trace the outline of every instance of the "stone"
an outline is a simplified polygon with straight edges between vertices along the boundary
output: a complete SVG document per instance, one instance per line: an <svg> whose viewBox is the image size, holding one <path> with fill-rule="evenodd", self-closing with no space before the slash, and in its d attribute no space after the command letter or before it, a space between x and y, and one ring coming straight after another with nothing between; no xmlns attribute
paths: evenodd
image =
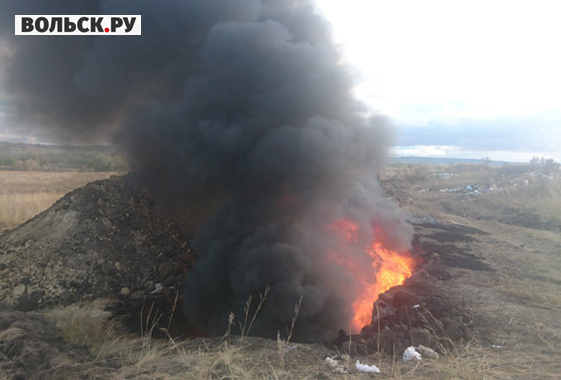
<svg viewBox="0 0 561 380"><path fill-rule="evenodd" d="M105 217L103 217L100 219L103 224L107 229L111 229L113 225L112 224L110 220Z"/></svg>
<svg viewBox="0 0 561 380"><path fill-rule="evenodd" d="M28 295L20 298L16 306L16 309L22 311L26 312L38 309L45 294L44 291L35 290Z"/></svg>
<svg viewBox="0 0 561 380"><path fill-rule="evenodd" d="M162 284L158 283L155 284L155 289L150 293L153 294L157 294L162 293L163 289L163 288Z"/></svg>
<svg viewBox="0 0 561 380"><path fill-rule="evenodd" d="M420 353L423 358L434 359L439 359L439 354L430 348L427 347L423 345L418 345L420 346L416 347L417 351Z"/></svg>
<svg viewBox="0 0 561 380"><path fill-rule="evenodd" d="M59 290L60 292L59 300L59 304L64 305L68 305L78 301L79 297L74 293L69 291L63 291Z"/></svg>
<svg viewBox="0 0 561 380"><path fill-rule="evenodd" d="M18 297L24 294L26 290L26 286L23 284L21 284L15 287L14 287L13 291L13 295L17 297Z"/></svg>
<svg viewBox="0 0 561 380"><path fill-rule="evenodd" d="M124 296L128 296L130 293L130 289L127 287L123 287L120 292L121 295Z"/></svg>

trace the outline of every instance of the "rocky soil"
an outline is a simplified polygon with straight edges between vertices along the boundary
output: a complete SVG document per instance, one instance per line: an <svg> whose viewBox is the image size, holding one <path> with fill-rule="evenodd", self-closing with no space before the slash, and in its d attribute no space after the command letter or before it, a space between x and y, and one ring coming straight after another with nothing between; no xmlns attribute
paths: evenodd
<svg viewBox="0 0 561 380"><path fill-rule="evenodd" d="M21 311L30 311L46 305L64 305L79 301L107 298L124 303L143 302L147 299L174 299L179 288L181 280L193 262L188 240L175 221L168 217L156 207L150 195L138 187L131 175L91 183L69 193L47 210L19 227L0 236L0 301L12 306Z"/></svg>

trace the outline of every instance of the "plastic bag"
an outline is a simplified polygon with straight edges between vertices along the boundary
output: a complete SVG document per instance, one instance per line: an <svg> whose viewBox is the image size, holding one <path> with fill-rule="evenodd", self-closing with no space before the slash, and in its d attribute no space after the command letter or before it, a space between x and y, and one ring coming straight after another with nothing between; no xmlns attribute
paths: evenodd
<svg viewBox="0 0 561 380"><path fill-rule="evenodd" d="M377 366L373 365L371 365L361 364L359 360L357 360L356 363L356 369L360 372L376 373L380 373L380 371Z"/></svg>
<svg viewBox="0 0 561 380"><path fill-rule="evenodd" d="M421 354L416 351L415 347L411 346L405 350L405 351L403 355L403 361L408 361L415 360L420 361L422 357L421 358Z"/></svg>

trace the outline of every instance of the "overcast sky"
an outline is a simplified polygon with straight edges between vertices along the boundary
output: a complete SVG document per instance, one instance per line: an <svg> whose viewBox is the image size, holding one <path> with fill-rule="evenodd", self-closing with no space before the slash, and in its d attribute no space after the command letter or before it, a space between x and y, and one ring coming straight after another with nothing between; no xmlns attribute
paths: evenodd
<svg viewBox="0 0 561 380"><path fill-rule="evenodd" d="M526 161L536 154L561 160L561 25L559 18L561 3L554 1L485 1L323 0L316 0L334 25L337 40L343 45L347 58L362 71L356 95L366 102L371 110L389 116L397 127L396 152L405 155L418 155L475 158L489 157L498 160Z"/></svg>
<svg viewBox="0 0 561 380"><path fill-rule="evenodd" d="M561 162L561 23L559 19L561 4L557 1L478 1L335 0L316 0L322 10L333 23L336 39L341 45L347 60L357 67L356 95L366 103L372 112L387 115L396 127L395 154L472 158L489 157L496 160L527 161L534 155L551 157ZM0 123L0 139L36 141L24 135L15 135L5 123ZM3 111L0 103L0 120Z"/></svg>

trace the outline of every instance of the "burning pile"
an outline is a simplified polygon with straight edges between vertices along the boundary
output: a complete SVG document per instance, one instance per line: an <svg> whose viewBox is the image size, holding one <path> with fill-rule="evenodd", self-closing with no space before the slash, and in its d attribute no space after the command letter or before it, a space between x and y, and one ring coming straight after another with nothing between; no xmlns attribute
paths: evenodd
<svg viewBox="0 0 561 380"><path fill-rule="evenodd" d="M406 251L400 253L385 248L382 236L377 240L363 248L371 260L371 268L359 268L356 262L345 256L344 246L340 252L330 251L329 258L348 270L350 274L359 278L355 300L352 305L353 317L350 331L359 332L362 328L371 324L373 305L380 294L393 287L401 284L412 275L417 260ZM348 244L357 244L358 226L348 219L344 219L332 225L331 229L340 234Z"/></svg>
<svg viewBox="0 0 561 380"><path fill-rule="evenodd" d="M252 333L274 337L291 323L295 303L304 296L293 337L302 340L329 339L345 326L368 324L370 308L380 290L401 282L410 274L413 264L407 252L413 233L396 204L385 197L374 175L382 168L390 143L388 123L383 117L365 117L365 109L352 95L353 81L337 47L332 42L329 23L316 11L312 0L174 0L163 2L127 2L102 0L83 2L51 1L5 0L0 6L0 32L5 64L2 87L10 115L24 126L38 123L65 138L103 138L109 130L129 153L132 166L161 201L175 211L190 210L191 222L197 222L197 234L191 245L198 256L197 266L184 278L184 314L200 333L223 334L231 311L242 317L247 299L270 286L269 298L252 327ZM142 36L87 36L75 38L13 36L14 14L26 14L32 3L40 14L142 14ZM334 226L346 237L325 226Z"/></svg>

